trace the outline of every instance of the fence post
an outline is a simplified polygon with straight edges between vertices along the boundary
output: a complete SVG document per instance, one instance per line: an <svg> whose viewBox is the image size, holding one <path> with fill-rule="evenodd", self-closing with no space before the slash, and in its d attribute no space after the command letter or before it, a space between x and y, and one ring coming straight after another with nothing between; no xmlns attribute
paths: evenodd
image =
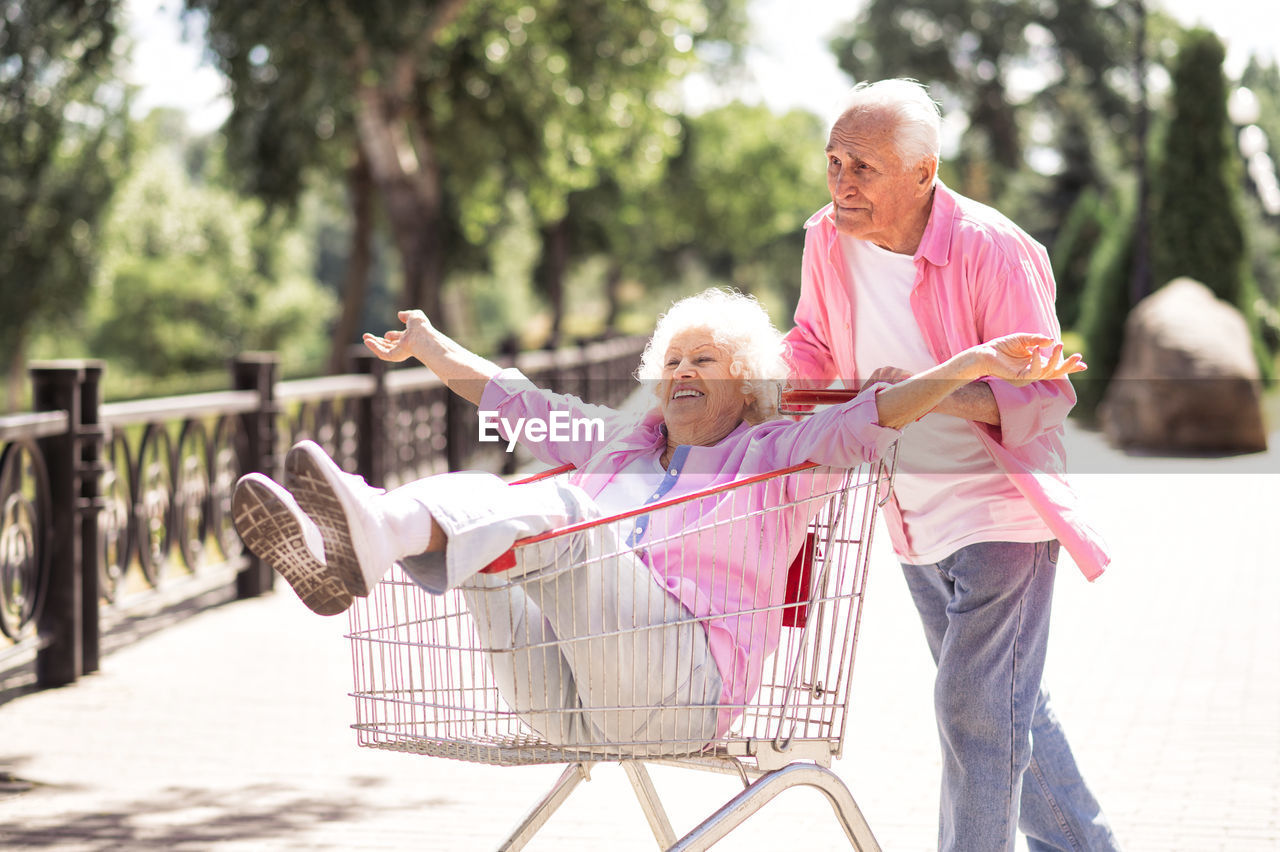
<svg viewBox="0 0 1280 852"><path fill-rule="evenodd" d="M262 472L274 477L278 475L278 462L276 450L276 415L275 388L279 359L273 352L245 352L236 357L232 364L233 386L236 390L251 390L258 393L259 404L256 410L241 415L241 429L244 439L238 447L240 470L244 472ZM254 555L248 553L246 567L236 576L237 598L256 597L271 590L274 580L274 573L270 567Z"/></svg>
<svg viewBox="0 0 1280 852"><path fill-rule="evenodd" d="M100 411L102 400L101 382L105 367L101 360L84 361L79 393L81 411L79 423L80 450L78 475L80 487L79 511L81 535L82 617L83 673L98 672L100 665L100 649L101 549L99 539L99 513L106 506L102 493L102 476L106 469L104 459L105 431L101 421Z"/></svg>
<svg viewBox="0 0 1280 852"><path fill-rule="evenodd" d="M471 404L451 391L447 391L445 397L445 422L446 442L445 451L447 468L450 472L464 470L469 455L468 444L465 443L468 437L473 437L466 434L469 421L467 408Z"/></svg>
<svg viewBox="0 0 1280 852"><path fill-rule="evenodd" d="M79 493L77 478L79 440L78 436L81 413L80 395L83 367L78 361L53 361L33 363L29 369L33 385L33 408L38 411L67 411L68 427L64 433L39 439L40 450L48 471L51 501L50 571L46 601L36 628L43 642L35 661L37 683L42 687L62 686L73 682L84 673L83 643L84 631L83 619L84 605L81 569L80 515L76 510Z"/></svg>
<svg viewBox="0 0 1280 852"><path fill-rule="evenodd" d="M389 414L391 409L386 384L388 364L361 345L352 348L351 357L358 373L372 375L375 385L373 393L360 401L357 410L357 426L359 438L357 445L357 470L370 484L380 487L386 487L388 471L388 461L391 445Z"/></svg>

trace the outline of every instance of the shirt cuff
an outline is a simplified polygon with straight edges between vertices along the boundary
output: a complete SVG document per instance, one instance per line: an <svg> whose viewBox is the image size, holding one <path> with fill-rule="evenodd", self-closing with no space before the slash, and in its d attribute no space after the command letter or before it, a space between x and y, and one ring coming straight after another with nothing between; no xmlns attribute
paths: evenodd
<svg viewBox="0 0 1280 852"><path fill-rule="evenodd" d="M501 370L491 378L484 388L480 402L479 409L485 411L496 411L512 397L523 391L534 388L533 384L518 368L510 367Z"/></svg>
<svg viewBox="0 0 1280 852"><path fill-rule="evenodd" d="M868 430L863 441L871 454L868 459L881 459L884 454L902 435L902 430L878 424L878 411L875 400L879 391L892 386L890 382L876 382L871 385L863 387L855 398L852 407L865 421ZM869 407L869 411L863 412L859 409L865 406Z"/></svg>

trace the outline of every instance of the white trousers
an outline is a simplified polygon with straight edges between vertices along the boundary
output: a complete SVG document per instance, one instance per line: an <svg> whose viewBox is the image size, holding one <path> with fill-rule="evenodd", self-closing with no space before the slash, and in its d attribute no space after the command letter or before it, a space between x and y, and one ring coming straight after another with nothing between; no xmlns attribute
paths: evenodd
<svg viewBox="0 0 1280 852"><path fill-rule="evenodd" d="M410 578L431 593L459 587L476 624L502 698L537 732L554 744L626 744L633 753L654 754L694 751L715 738L722 681L709 651L704 627L659 583L648 566L621 542L613 525L607 524L519 548L515 568L496 574L478 573L517 539L602 515L594 502L578 487L554 480L510 486L494 475L468 472L441 475L414 482L393 492L419 501L449 537L444 552L421 554L400 560Z"/></svg>

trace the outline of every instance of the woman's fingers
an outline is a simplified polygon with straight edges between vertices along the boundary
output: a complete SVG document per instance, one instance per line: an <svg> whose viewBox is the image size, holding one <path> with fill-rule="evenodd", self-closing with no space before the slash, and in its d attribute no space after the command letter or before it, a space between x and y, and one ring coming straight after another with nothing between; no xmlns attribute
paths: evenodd
<svg viewBox="0 0 1280 852"><path fill-rule="evenodd" d="M384 360L401 361L407 359L407 352L395 342L386 338L376 336L367 332L363 337L363 341L367 348Z"/></svg>
<svg viewBox="0 0 1280 852"><path fill-rule="evenodd" d="M1080 354L1076 352L1064 357L1065 348L1063 343L1047 336L1035 334L1014 334L992 341L993 346L1011 369L1007 379L1016 386L1023 386L1038 381L1058 379L1087 368Z"/></svg>
<svg viewBox="0 0 1280 852"><path fill-rule="evenodd" d="M1012 354L1027 355L1045 346L1054 343L1054 339L1045 335L1030 333L1016 333L992 341L1000 348Z"/></svg>

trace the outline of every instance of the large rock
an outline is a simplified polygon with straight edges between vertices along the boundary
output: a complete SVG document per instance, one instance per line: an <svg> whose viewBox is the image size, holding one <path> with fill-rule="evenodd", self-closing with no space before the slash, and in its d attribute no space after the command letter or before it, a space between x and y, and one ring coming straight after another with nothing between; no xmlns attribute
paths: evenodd
<svg viewBox="0 0 1280 852"><path fill-rule="evenodd" d="M1261 383L1247 325L1240 311L1215 297L1205 285L1188 278L1180 277L1141 301L1127 319L1120 363L1100 409L1102 428L1110 440L1120 447L1181 453L1227 453L1265 451L1266 435L1261 406Z"/></svg>

